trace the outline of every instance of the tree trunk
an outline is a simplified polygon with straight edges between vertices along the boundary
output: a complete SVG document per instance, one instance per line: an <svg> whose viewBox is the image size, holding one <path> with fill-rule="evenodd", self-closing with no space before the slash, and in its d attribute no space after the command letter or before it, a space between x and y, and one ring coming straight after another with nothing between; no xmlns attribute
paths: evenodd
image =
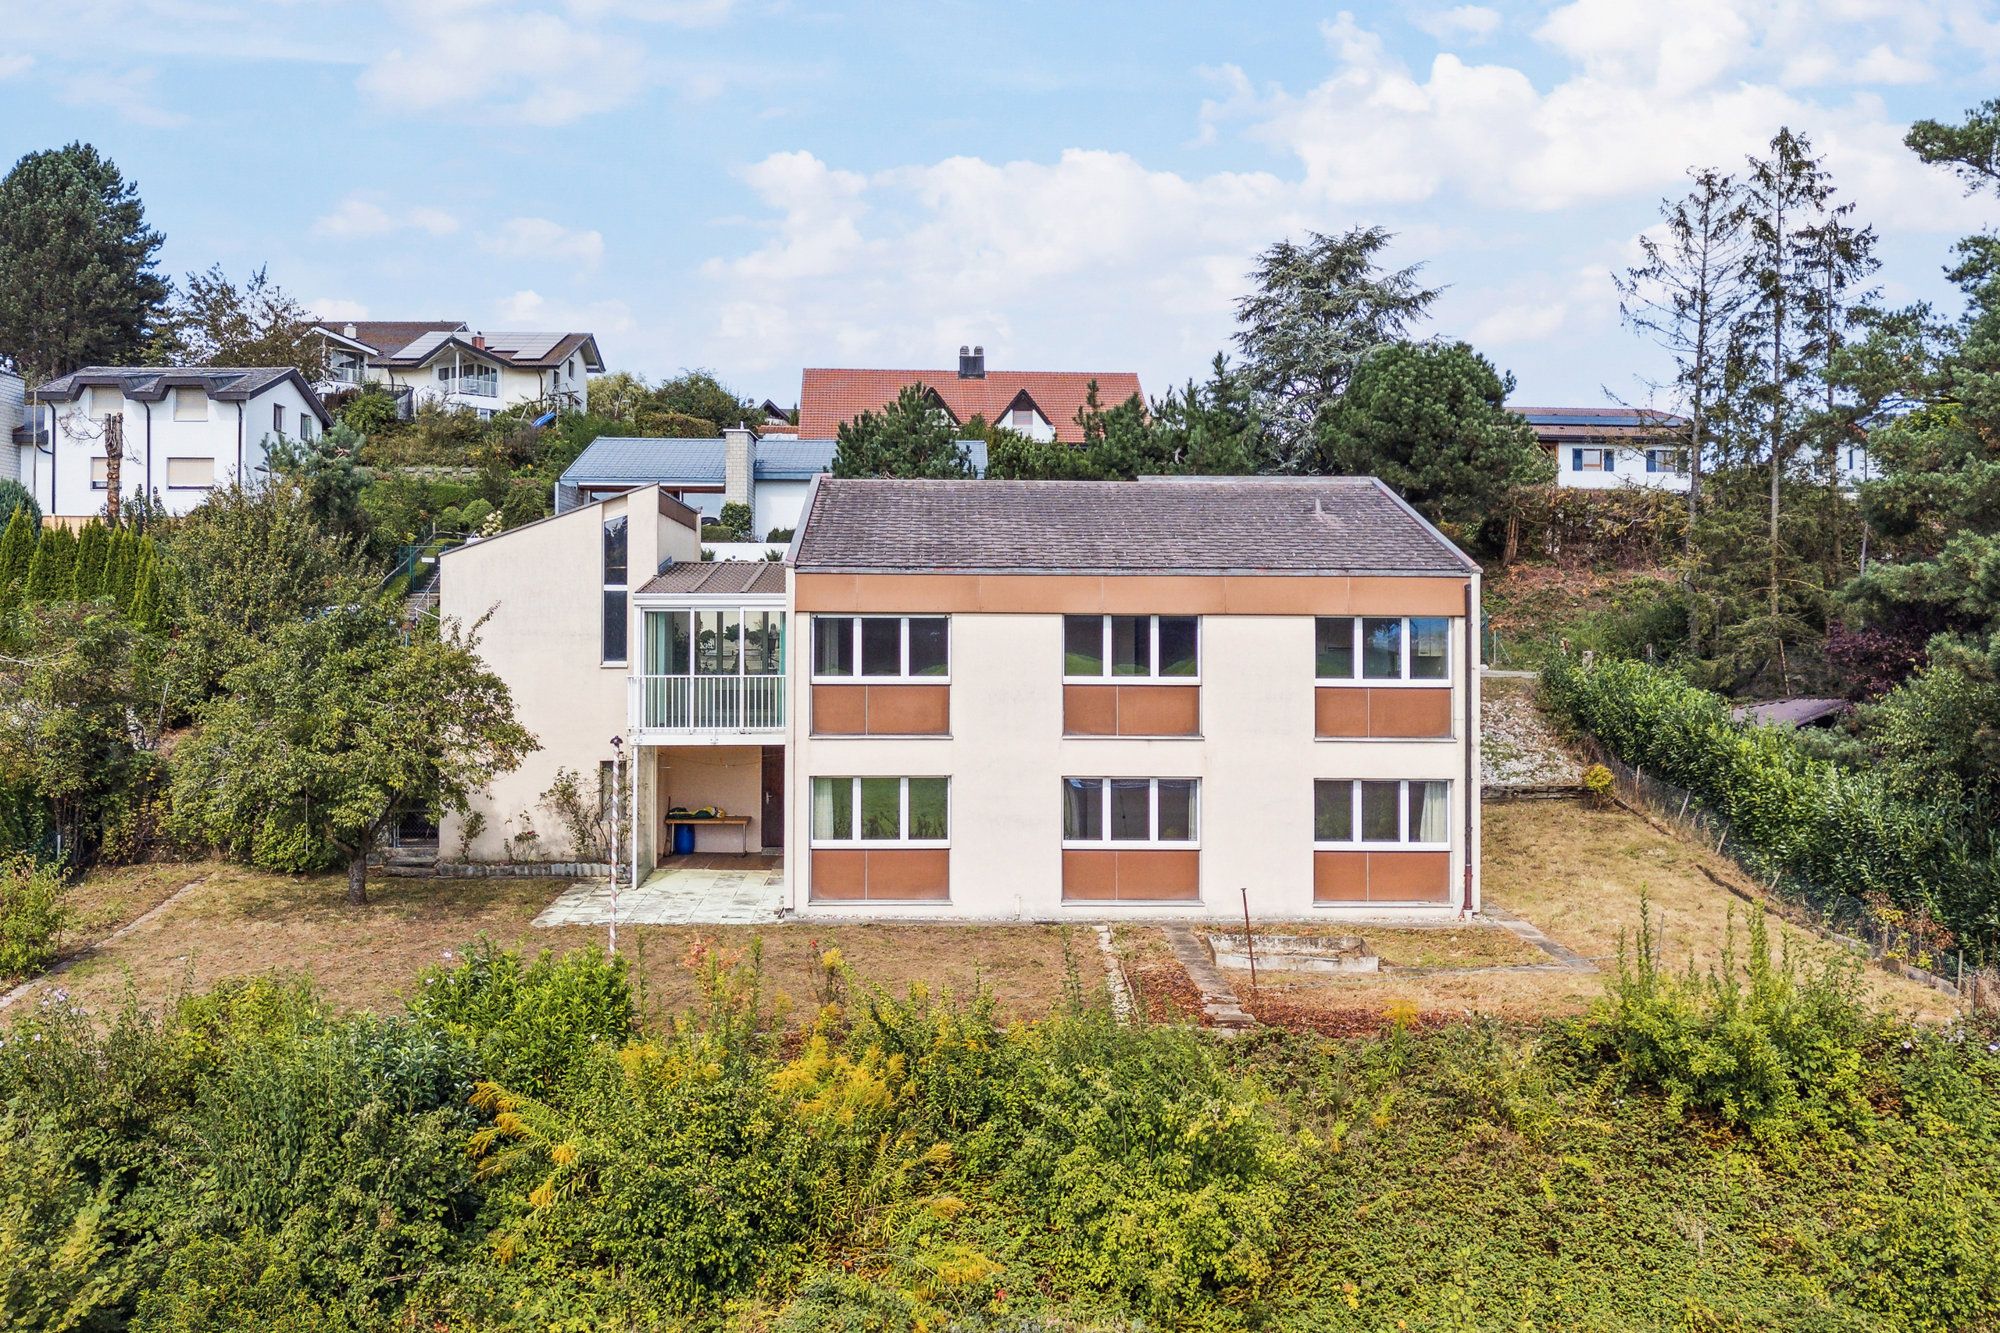
<svg viewBox="0 0 2000 1333"><path fill-rule="evenodd" d="M123 449L122 414L111 414L105 418L106 468L107 495L106 502L106 520L114 528L119 524Z"/></svg>
<svg viewBox="0 0 2000 1333"><path fill-rule="evenodd" d="M1699 507L1702 470L1702 445L1704 433L1704 403L1698 389L1692 403L1691 435L1689 457L1689 481L1685 553L1691 558L1696 548L1695 525Z"/></svg>
<svg viewBox="0 0 2000 1333"><path fill-rule="evenodd" d="M354 906L367 905L366 878L368 853L365 847L348 861L348 877L347 904Z"/></svg>

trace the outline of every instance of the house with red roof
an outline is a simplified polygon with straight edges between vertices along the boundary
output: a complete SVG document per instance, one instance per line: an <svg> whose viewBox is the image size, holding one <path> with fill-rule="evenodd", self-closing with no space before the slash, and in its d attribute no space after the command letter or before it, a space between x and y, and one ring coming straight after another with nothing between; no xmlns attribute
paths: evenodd
<svg viewBox="0 0 2000 1333"><path fill-rule="evenodd" d="M1003 425L1035 440L1082 443L1084 433L1077 419L1095 382L1100 405L1107 409L1143 392L1136 372L987 370L983 347L960 347L958 370L906 369L810 368L803 371L797 430L801 439L835 437L840 426L867 411L878 411L895 400L905 386L923 385L954 426L963 426L977 416L990 424Z"/></svg>

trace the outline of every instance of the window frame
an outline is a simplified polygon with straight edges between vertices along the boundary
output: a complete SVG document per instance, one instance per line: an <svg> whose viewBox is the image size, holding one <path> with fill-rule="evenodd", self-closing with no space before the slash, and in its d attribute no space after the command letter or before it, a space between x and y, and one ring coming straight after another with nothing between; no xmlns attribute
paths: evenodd
<svg viewBox="0 0 2000 1333"><path fill-rule="evenodd" d="M1456 636L1453 626L1463 621L1463 616L1368 616L1357 614L1345 616L1314 616L1313 667L1315 686L1329 688L1456 688L1458 682L1455 673L1458 654L1454 647ZM1368 677L1363 674L1362 622L1372 619L1392 619L1400 621L1399 674L1394 677ZM1346 677L1323 676L1319 674L1319 627L1322 621L1347 620L1352 627L1351 653L1354 675ZM1444 622L1445 670L1443 677L1415 678L1410 673L1415 654L1415 643L1412 622L1418 620L1440 620Z"/></svg>
<svg viewBox="0 0 2000 1333"><path fill-rule="evenodd" d="M1059 819L1064 820L1061 844L1062 850L1200 850L1202 844L1203 816L1202 780L1196 776L1142 777L1128 774L1099 776L1083 775L1065 775L1059 779ZM1114 781L1125 782L1144 781L1148 783L1148 836L1145 840L1111 838L1111 785ZM1191 785L1190 808L1191 839L1183 840L1164 840L1159 837L1159 785L1162 781L1187 783ZM1067 794L1069 783L1098 783L1099 825L1105 835L1097 839L1070 838L1066 830Z"/></svg>
<svg viewBox="0 0 2000 1333"><path fill-rule="evenodd" d="M1572 446L1572 473L1583 473L1587 472L1606 473L1616 472L1612 448L1600 446ZM1596 462L1594 466L1585 466L1585 455L1595 456Z"/></svg>
<svg viewBox="0 0 2000 1333"><path fill-rule="evenodd" d="M814 775L807 785L808 845L815 849L860 850L900 849L933 850L949 849L954 822L952 782L949 775L937 774L894 775L888 774ZM892 780L899 783L899 838L893 839L861 839L861 782L865 780ZM908 836L910 825L910 783L913 779L942 781L945 785L945 837L941 839L913 839ZM850 784L848 838L822 838L817 834L817 784L824 782L846 782Z"/></svg>
<svg viewBox="0 0 2000 1333"><path fill-rule="evenodd" d="M1446 778L1391 779L1387 778L1313 778L1313 846L1316 851L1419 851L1423 852L1452 851L1454 846L1450 834L1453 824L1454 780ZM1410 841L1410 785L1414 783L1438 782L1446 788L1447 840L1437 843ZM1398 839L1394 841L1370 840L1362 838L1362 791L1364 783L1392 783L1397 787ZM1318 786L1330 782L1344 783L1350 787L1350 826L1354 836L1347 840L1323 840L1317 832Z"/></svg>
<svg viewBox="0 0 2000 1333"><path fill-rule="evenodd" d="M90 488L94 491L108 491L109 482L108 477L109 455L93 455L90 459Z"/></svg>
<svg viewBox="0 0 2000 1333"><path fill-rule="evenodd" d="M217 474L216 461L212 456L198 455L189 456L171 456L163 460L166 480L166 489L170 491L212 491L218 485L215 479ZM209 464L210 480L204 483L194 484L176 483L172 480L174 463L196 462Z"/></svg>
<svg viewBox="0 0 2000 1333"><path fill-rule="evenodd" d="M1092 618L1089 614L1065 613L1062 617L1062 684L1086 685L1200 686L1202 679L1204 633L1203 616L1153 613L1129 615L1100 614L1095 617L1100 621L1100 661L1103 671L1094 675L1072 675L1068 667L1068 625L1071 620ZM1112 672L1111 626L1114 619L1142 619L1148 621L1149 675L1119 675ZM1160 621L1164 618L1193 620L1195 627L1195 672L1189 676L1167 676L1161 674Z"/></svg>
<svg viewBox="0 0 2000 1333"><path fill-rule="evenodd" d="M212 418L211 402L206 392L199 388L180 386L172 389L168 417L171 422L189 423L206 422ZM199 404L200 410L198 416L188 404Z"/></svg>
<svg viewBox="0 0 2000 1333"><path fill-rule="evenodd" d="M626 668L631 658L631 598L630 579L631 557L631 526L628 515L620 514L601 520L599 543L601 596L598 600L602 617L600 628L600 666L607 668ZM615 659L605 655L611 622L606 599L612 593L620 594L624 654ZM624 544L623 579L616 583L612 582L607 546L614 526L620 527Z"/></svg>
<svg viewBox="0 0 2000 1333"><path fill-rule="evenodd" d="M908 615L813 612L807 644L810 683L816 684L905 684L950 685L954 655L952 616L948 614L914 613ZM870 675L863 672L862 621L899 621L899 673L892 675ZM945 671L941 674L912 674L910 670L911 620L943 620L945 628ZM818 664L819 622L846 621L850 623L849 641L855 672L846 675L821 673Z"/></svg>
<svg viewBox="0 0 2000 1333"><path fill-rule="evenodd" d="M1646 470L1649 474L1686 476L1688 472L1684 450L1671 446L1652 446L1645 449Z"/></svg>

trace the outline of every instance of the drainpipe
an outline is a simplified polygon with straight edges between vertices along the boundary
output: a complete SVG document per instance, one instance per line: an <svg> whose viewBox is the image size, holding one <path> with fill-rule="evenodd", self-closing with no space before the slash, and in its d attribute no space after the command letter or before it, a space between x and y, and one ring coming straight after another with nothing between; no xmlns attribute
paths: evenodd
<svg viewBox="0 0 2000 1333"><path fill-rule="evenodd" d="M245 422L245 405L243 401L237 401L238 425L236 447L236 472L235 483L240 487L243 483Z"/></svg>
<svg viewBox="0 0 2000 1333"><path fill-rule="evenodd" d="M1465 732L1464 749L1465 763L1462 912L1469 916L1474 909L1475 814L1479 797L1476 757L1478 745L1477 689L1479 677L1478 630L1474 589L1476 577L1468 576L1465 586L1465 644L1464 663Z"/></svg>
<svg viewBox="0 0 2000 1333"><path fill-rule="evenodd" d="M142 500L149 499L153 490L151 465L152 455L152 439L150 402L142 403L145 415L145 458L144 462L145 476L144 490L141 497Z"/></svg>

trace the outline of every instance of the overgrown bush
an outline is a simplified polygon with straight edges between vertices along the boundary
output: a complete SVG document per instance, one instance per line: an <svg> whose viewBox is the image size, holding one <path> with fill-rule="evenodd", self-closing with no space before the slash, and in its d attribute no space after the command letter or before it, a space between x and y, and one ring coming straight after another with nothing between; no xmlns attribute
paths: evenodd
<svg viewBox="0 0 2000 1333"><path fill-rule="evenodd" d="M590 1055L592 1046L620 1046L633 1036L638 1009L623 958L585 950L559 956L545 952L531 962L482 940L452 967L433 967L424 973L409 1005L412 1016L467 1041L478 1054L487 1077L529 1096L541 1096L556 1090Z"/></svg>
<svg viewBox="0 0 2000 1333"><path fill-rule="evenodd" d="M1970 955L1981 954L2000 926L2000 855L1979 848L1968 834L1968 806L1948 799L1914 799L1899 795L1881 772L1847 770L1812 755L1787 730L1737 726L1721 700L1665 671L1630 661L1600 661L1587 668L1570 659L1555 659L1544 668L1540 696L1559 718L1594 737L1620 760L1683 788L1730 821L1730 847L1762 874L1790 874L1827 909L1857 917L1869 895L1882 895L1900 908L1924 908L1949 928Z"/></svg>
<svg viewBox="0 0 2000 1333"><path fill-rule="evenodd" d="M23 977L39 973L55 960L60 933L69 916L63 904L64 887L60 866L39 862L23 852L0 860L0 977Z"/></svg>

